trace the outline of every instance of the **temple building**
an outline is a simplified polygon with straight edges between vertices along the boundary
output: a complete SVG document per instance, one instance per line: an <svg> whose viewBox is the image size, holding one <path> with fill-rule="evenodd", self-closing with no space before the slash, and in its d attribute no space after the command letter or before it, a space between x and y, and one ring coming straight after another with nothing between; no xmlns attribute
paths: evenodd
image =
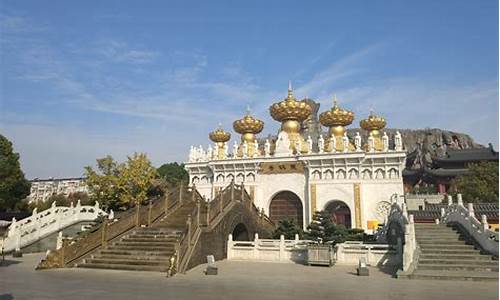
<svg viewBox="0 0 500 300"><path fill-rule="evenodd" d="M335 97L332 108L319 114L320 125L328 128L328 134L311 135L306 129L312 113L318 107L313 107L309 99L297 100L290 85L286 98L271 105L269 111L272 118L282 124L277 137L273 139L260 139L256 136L264 130L264 123L249 112L239 120L234 121L233 130L241 136L230 145L231 135L220 126L208 135L213 144L204 149L200 146L191 148L188 161L185 166L189 174L189 180L208 201L213 198L232 181L243 184L257 207L261 208L272 220L291 219L304 228L311 222L313 213L320 210L327 210L337 224L343 224L349 228L360 228L370 231L386 219L391 197L395 194L403 194L403 172L406 156L399 131L390 136L383 130L387 124L385 119L372 113L360 122L360 127L368 133L367 137L364 141L359 133L351 136L347 136L346 129L354 120L354 113L339 106Z"/></svg>
<svg viewBox="0 0 500 300"><path fill-rule="evenodd" d="M498 152L494 150L490 143L488 148L461 149L449 149L440 156L432 157L429 164L422 164L422 168L416 170L414 169L406 168L403 173L404 181L407 187L411 187L417 184L428 184L435 187L437 193L446 194L453 191L452 180L456 177L467 173L470 164L482 162L494 162L498 163L499 157ZM408 154L407 161L407 165L411 165L415 157L415 152Z"/></svg>

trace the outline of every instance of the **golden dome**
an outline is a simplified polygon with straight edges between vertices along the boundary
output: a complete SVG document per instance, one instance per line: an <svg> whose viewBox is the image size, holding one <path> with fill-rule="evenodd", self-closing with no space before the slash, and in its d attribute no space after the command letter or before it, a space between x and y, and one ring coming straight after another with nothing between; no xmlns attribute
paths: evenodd
<svg viewBox="0 0 500 300"><path fill-rule="evenodd" d="M297 101L293 94L292 88L290 84L288 91L288 96L283 101L276 103L272 104L269 109L272 117L274 120L281 122L288 120L292 120L303 121L307 119L312 112L312 108L307 102L303 101Z"/></svg>
<svg viewBox="0 0 500 300"><path fill-rule="evenodd" d="M377 131L384 128L386 126L386 122L384 118L382 117L377 116L372 112L371 112L368 118L360 121L360 127L368 131Z"/></svg>
<svg viewBox="0 0 500 300"><path fill-rule="evenodd" d="M253 117L247 111L247 115L241 119L237 120L233 122L233 127L236 132L240 134L244 134L249 133L256 134L260 133L263 129L264 125L264 122Z"/></svg>
<svg viewBox="0 0 500 300"><path fill-rule="evenodd" d="M225 131L219 126L215 131L209 133L209 139L216 143L222 143L226 142L230 140L231 135L230 133Z"/></svg>
<svg viewBox="0 0 500 300"><path fill-rule="evenodd" d="M319 117L320 123L324 126L328 127L341 126L347 126L351 124L354 118L354 113L351 111L345 110L339 107L338 108L336 96L334 96L334 104L330 111L326 111L321 113Z"/></svg>

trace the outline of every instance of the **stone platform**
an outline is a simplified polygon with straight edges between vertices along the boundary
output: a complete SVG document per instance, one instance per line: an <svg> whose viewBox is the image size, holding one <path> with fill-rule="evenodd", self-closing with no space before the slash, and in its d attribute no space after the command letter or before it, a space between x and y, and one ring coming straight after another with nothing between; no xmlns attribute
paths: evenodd
<svg viewBox="0 0 500 300"><path fill-rule="evenodd" d="M229 261L216 262L220 273L216 276L204 276L205 265L201 265L191 270L185 275L177 275L172 278L165 278L165 273L85 269L76 268L35 271L34 268L43 255L37 254L29 254L19 259L7 257L8 265L0 267L0 299L177 299L333 299L454 299L498 299L498 282L481 282L414 280L399 280L376 268L370 268L370 276L358 277L354 266L313 267L296 264L260 263Z"/></svg>

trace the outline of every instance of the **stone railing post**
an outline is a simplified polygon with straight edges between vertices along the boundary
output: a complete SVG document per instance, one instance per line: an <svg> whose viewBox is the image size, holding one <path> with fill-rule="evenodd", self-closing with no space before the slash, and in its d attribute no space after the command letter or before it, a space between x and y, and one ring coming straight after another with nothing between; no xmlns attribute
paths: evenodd
<svg viewBox="0 0 500 300"><path fill-rule="evenodd" d="M191 201L194 202L196 201L196 188L195 184L193 184L191 190L192 195L191 196Z"/></svg>
<svg viewBox="0 0 500 300"><path fill-rule="evenodd" d="M233 239L232 234L230 234L228 235L227 248L227 258L228 260L232 259L233 255Z"/></svg>
<svg viewBox="0 0 500 300"><path fill-rule="evenodd" d="M457 204L460 206L464 206L463 203L462 195L460 193L458 194L457 195Z"/></svg>
<svg viewBox="0 0 500 300"><path fill-rule="evenodd" d="M452 195L447 195L448 206L451 206L453 203Z"/></svg>
<svg viewBox="0 0 500 300"><path fill-rule="evenodd" d="M253 259L255 260L259 260L259 234L257 233L255 233L254 238Z"/></svg>
<svg viewBox="0 0 500 300"><path fill-rule="evenodd" d="M106 247L107 245L107 231L108 223L107 219L104 219L102 224L101 233L101 243L103 247Z"/></svg>
<svg viewBox="0 0 500 300"><path fill-rule="evenodd" d="M241 193L240 198L242 203L245 199L244 200L245 192L245 187L243 182L242 181L241 188Z"/></svg>
<svg viewBox="0 0 500 300"><path fill-rule="evenodd" d="M179 201L178 199L179 206L182 202L183 194L183 183L181 182L179 186Z"/></svg>
<svg viewBox="0 0 500 300"><path fill-rule="evenodd" d="M63 238L62 231L59 231L56 242L56 250L58 250L62 248Z"/></svg>
<svg viewBox="0 0 500 300"><path fill-rule="evenodd" d="M402 215L406 218L408 217L407 206L406 208L406 203L402 203L401 206L402 211Z"/></svg>
<svg viewBox="0 0 500 300"><path fill-rule="evenodd" d="M167 189L165 193L164 208L164 215L166 216L168 213L169 197L169 193Z"/></svg>
<svg viewBox="0 0 500 300"><path fill-rule="evenodd" d="M200 225L200 218L201 210L200 212L201 208L201 202L199 201L196 202L197 210L197 217L196 215L197 224L198 228Z"/></svg>
<svg viewBox="0 0 500 300"><path fill-rule="evenodd" d="M207 208L206 217L206 226L209 227L210 223L210 201L209 201L207 202L206 203L206 210Z"/></svg>
<svg viewBox="0 0 500 300"><path fill-rule="evenodd" d="M468 203L467 206L469 217L473 217L475 216L473 203Z"/></svg>
<svg viewBox="0 0 500 300"><path fill-rule="evenodd" d="M152 219L152 202L153 201L149 200L148 205L148 227L152 226L151 225Z"/></svg>
<svg viewBox="0 0 500 300"><path fill-rule="evenodd" d="M484 232L485 231L489 229L489 225L487 220L487 216L483 214L482 216L481 214L481 223L483 227Z"/></svg>
<svg viewBox="0 0 500 300"><path fill-rule="evenodd" d="M99 214L100 209L100 205L98 201L96 201L94 207L94 214L95 214L94 218L97 218Z"/></svg>
<svg viewBox="0 0 500 300"><path fill-rule="evenodd" d="M279 259L280 261L284 261L285 259L285 240L284 235L280 235L279 252Z"/></svg>
<svg viewBox="0 0 500 300"><path fill-rule="evenodd" d="M344 244L342 243L336 245L336 258L337 262L344 262Z"/></svg>
<svg viewBox="0 0 500 300"><path fill-rule="evenodd" d="M235 198L235 183L234 178L231 183L230 189L231 195L231 202L234 202Z"/></svg>
<svg viewBox="0 0 500 300"><path fill-rule="evenodd" d="M187 217L187 221L186 221L188 229L187 231L188 247L190 250L191 246L191 235L192 227L191 229L192 223L191 225L192 221L190 213Z"/></svg>
<svg viewBox="0 0 500 300"><path fill-rule="evenodd" d="M223 208L224 210L223 204L224 194L222 193L220 193L218 197L220 198L218 198L219 204L219 213L222 214L223 212Z"/></svg>
<svg viewBox="0 0 500 300"><path fill-rule="evenodd" d="M299 234L296 233L294 237L295 244L298 244L299 242Z"/></svg>
<svg viewBox="0 0 500 300"><path fill-rule="evenodd" d="M11 237L15 235L18 231L17 227L18 225L16 223L17 221L15 217L13 217L11 221L11 225L9 226L9 230L7 234L8 237Z"/></svg>
<svg viewBox="0 0 500 300"><path fill-rule="evenodd" d="M442 207L441 206L440 213L442 219L445 215L445 209Z"/></svg>
<svg viewBox="0 0 500 300"><path fill-rule="evenodd" d="M140 209L141 205L140 202L137 202L136 205L136 227L140 227L141 223L140 225Z"/></svg>

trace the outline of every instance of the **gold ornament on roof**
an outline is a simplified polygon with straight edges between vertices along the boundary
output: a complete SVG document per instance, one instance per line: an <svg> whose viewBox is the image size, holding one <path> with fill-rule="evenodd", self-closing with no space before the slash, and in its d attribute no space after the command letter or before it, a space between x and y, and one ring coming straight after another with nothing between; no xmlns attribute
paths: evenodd
<svg viewBox="0 0 500 300"><path fill-rule="evenodd" d="M257 134L261 132L263 130L264 126L264 122L251 116L250 113L249 109L247 109L247 114L241 119L237 120L233 122L233 127L236 132L243 135L249 133L253 134Z"/></svg>
<svg viewBox="0 0 500 300"><path fill-rule="evenodd" d="M354 118L354 112L343 109L338 106L336 96L334 96L334 103L332 108L328 111L321 113L319 117L320 123L324 126L328 127L341 126L348 126L353 122Z"/></svg>
<svg viewBox="0 0 500 300"><path fill-rule="evenodd" d="M277 121L282 122L289 120L295 120L301 122L307 119L312 112L312 108L307 102L303 101L297 101L293 95L293 91L290 83L289 85L287 98L280 102L272 104L269 109L271 115L273 119Z"/></svg>
<svg viewBox="0 0 500 300"><path fill-rule="evenodd" d="M231 137L231 135L230 133L223 130L220 124L219 123L219 127L215 130L209 133L209 139L216 143L223 143L229 141Z"/></svg>
<svg viewBox="0 0 500 300"><path fill-rule="evenodd" d="M378 135L378 131L386 127L386 122L384 118L379 116L375 115L373 111L371 111L369 117L360 121L360 127L364 129L365 130L372 132L373 135L376 136Z"/></svg>

